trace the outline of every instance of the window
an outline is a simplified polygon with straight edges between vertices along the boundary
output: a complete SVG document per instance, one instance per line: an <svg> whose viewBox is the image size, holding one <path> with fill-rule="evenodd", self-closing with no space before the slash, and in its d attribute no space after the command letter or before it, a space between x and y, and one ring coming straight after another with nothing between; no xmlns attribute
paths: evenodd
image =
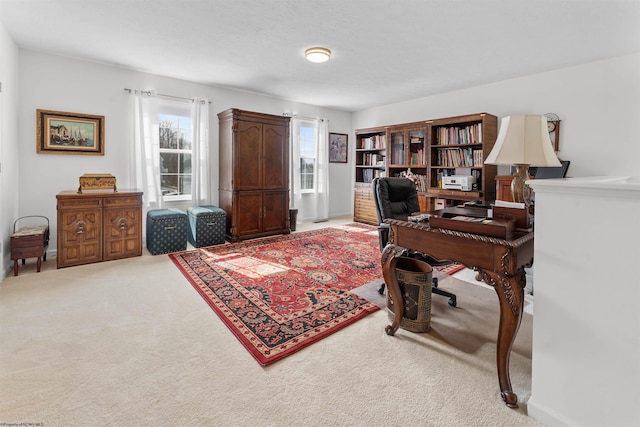
<svg viewBox="0 0 640 427"><path fill-rule="evenodd" d="M300 125L299 136L300 173L300 186L301 192L314 192L316 188L317 154L317 125L313 122L308 122L302 121Z"/></svg>
<svg viewBox="0 0 640 427"><path fill-rule="evenodd" d="M192 166L192 120L187 107L186 111L180 112L160 113L159 120L160 176L162 194L165 200L191 200Z"/></svg>

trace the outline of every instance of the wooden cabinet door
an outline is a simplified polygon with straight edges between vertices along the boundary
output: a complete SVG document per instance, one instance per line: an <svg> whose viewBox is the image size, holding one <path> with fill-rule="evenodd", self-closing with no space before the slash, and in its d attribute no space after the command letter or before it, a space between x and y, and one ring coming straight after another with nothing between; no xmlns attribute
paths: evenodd
<svg viewBox="0 0 640 427"><path fill-rule="evenodd" d="M124 207L122 208L109 208L104 211L103 231L104 245L104 260L110 260L135 256L139 256L142 254L141 235L141 209L138 207Z"/></svg>
<svg viewBox="0 0 640 427"><path fill-rule="evenodd" d="M268 190L273 190L288 189L289 160L289 143L288 128L284 126L268 124L263 124L263 142L262 146L263 170L263 189Z"/></svg>
<svg viewBox="0 0 640 427"><path fill-rule="evenodd" d="M268 191L263 193L264 218L263 223L263 231L266 232L284 231L289 229L288 220L289 220L288 207L288 190L286 191L282 191L272 192Z"/></svg>
<svg viewBox="0 0 640 427"><path fill-rule="evenodd" d="M57 266L62 267L97 262L102 261L102 236L101 232L102 222L102 210L100 208L92 210L86 210L64 211L58 213L58 242Z"/></svg>
<svg viewBox="0 0 640 427"><path fill-rule="evenodd" d="M263 125L259 123L239 120L236 122L234 156L233 187L234 190L257 190L262 188L262 164L261 160L262 150ZM221 161L227 161L231 159L221 159Z"/></svg>
<svg viewBox="0 0 640 427"><path fill-rule="evenodd" d="M231 233L234 236L240 237L260 234L263 229L263 216L262 191L250 191L248 192L239 192L234 195L235 200L233 205L233 219Z"/></svg>

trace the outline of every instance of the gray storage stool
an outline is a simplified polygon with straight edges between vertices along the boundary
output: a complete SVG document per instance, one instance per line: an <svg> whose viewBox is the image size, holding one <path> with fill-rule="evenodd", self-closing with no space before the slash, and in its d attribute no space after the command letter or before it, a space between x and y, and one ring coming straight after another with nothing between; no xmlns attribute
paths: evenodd
<svg viewBox="0 0 640 427"><path fill-rule="evenodd" d="M164 254L186 250L187 246L187 215L178 209L172 208L167 209L156 209L148 211L147 215L146 232L146 243L148 251L153 255Z"/></svg>
<svg viewBox="0 0 640 427"><path fill-rule="evenodd" d="M196 248L221 244L225 243L226 217L226 212L222 209L216 206L210 205L205 206L189 207L187 210L189 224L188 231L188 240L190 244Z"/></svg>

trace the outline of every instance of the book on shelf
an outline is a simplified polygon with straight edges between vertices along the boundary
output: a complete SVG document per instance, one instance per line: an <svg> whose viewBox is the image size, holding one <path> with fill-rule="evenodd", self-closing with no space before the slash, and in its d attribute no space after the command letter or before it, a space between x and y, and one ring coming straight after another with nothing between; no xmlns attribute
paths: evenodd
<svg viewBox="0 0 640 427"><path fill-rule="evenodd" d="M378 153L365 153L363 156L362 165L365 166L384 166L386 156Z"/></svg>
<svg viewBox="0 0 640 427"><path fill-rule="evenodd" d="M398 144L393 144L392 149L392 159L391 163L394 164L404 164L404 145Z"/></svg>
<svg viewBox="0 0 640 427"><path fill-rule="evenodd" d="M373 135L368 137L364 137L360 139L360 143L358 148L363 149L379 149L381 150L386 148L386 135Z"/></svg>
<svg viewBox="0 0 640 427"><path fill-rule="evenodd" d="M362 182L365 183L370 183L372 182L374 178L381 177L385 177L387 173L383 170L379 169L364 169L362 172Z"/></svg>
<svg viewBox="0 0 640 427"><path fill-rule="evenodd" d="M437 160L439 165L445 167L470 167L477 166L475 156L477 155L472 148L468 147L461 148L455 147L448 148L444 148L438 151ZM476 151L480 151L480 156L482 155L481 150L474 150ZM480 161L480 166L483 164Z"/></svg>
<svg viewBox="0 0 640 427"><path fill-rule="evenodd" d="M410 164L414 165L421 164L425 164L424 157L424 150L422 149L418 149L418 150L411 152Z"/></svg>
<svg viewBox="0 0 640 427"><path fill-rule="evenodd" d="M448 127L444 126L437 129L437 145L452 145L475 144L482 144L482 123L474 123L476 124L468 125L463 127L459 126L454 126Z"/></svg>

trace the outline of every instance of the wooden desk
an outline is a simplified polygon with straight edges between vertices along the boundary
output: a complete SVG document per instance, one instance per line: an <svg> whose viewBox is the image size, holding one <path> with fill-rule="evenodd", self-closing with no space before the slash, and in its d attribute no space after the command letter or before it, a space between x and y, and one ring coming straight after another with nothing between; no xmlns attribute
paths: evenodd
<svg viewBox="0 0 640 427"><path fill-rule="evenodd" d="M399 326L404 314L404 306L395 271L398 258L413 252L425 254L439 260L449 260L458 262L478 272L483 281L495 289L500 303L500 320L497 341L497 367L499 384L502 398L509 407L517 407L517 395L513 392L509 375L509 361L511 349L522 319L524 298L525 278L524 268L532 265L534 249L534 232L516 233L513 239L508 240L444 229L431 228L427 223L416 223L394 219L385 220L390 226L390 235L389 242L382 254L383 275L390 295L394 302L395 307L393 323L385 328L388 335L394 335Z"/></svg>

